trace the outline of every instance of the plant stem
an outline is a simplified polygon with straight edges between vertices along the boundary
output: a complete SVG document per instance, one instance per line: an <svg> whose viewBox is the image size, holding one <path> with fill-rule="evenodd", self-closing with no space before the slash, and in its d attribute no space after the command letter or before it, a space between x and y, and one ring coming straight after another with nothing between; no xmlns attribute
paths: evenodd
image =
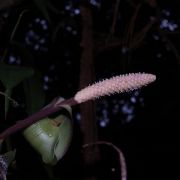
<svg viewBox="0 0 180 180"><path fill-rule="evenodd" d="M38 112L29 117L28 117L21 121L18 121L15 125L10 127L0 134L0 139L4 139L8 137L10 135L20 130L25 128L42 119L53 113L54 113L60 110L63 106L64 105L69 105L71 106L77 104L77 102L72 98L64 101L63 101L60 103L56 105L57 104L53 104L50 106L46 106L48 107L44 108Z"/></svg>

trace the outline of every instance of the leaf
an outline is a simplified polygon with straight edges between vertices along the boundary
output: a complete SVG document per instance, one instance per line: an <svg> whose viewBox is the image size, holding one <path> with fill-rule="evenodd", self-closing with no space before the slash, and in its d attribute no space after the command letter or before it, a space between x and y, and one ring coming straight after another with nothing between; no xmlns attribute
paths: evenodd
<svg viewBox="0 0 180 180"><path fill-rule="evenodd" d="M50 21L50 19L48 11L48 0L34 0L34 1L36 5L42 13L47 20L49 23Z"/></svg>
<svg viewBox="0 0 180 180"><path fill-rule="evenodd" d="M6 159L8 166L10 165L15 158L16 150L12 150L14 151L9 151L6 153L4 155Z"/></svg>
<svg viewBox="0 0 180 180"><path fill-rule="evenodd" d="M29 115L35 112L41 108L44 104L45 98L45 96L42 85L42 78L40 74L36 71L38 70L34 70L34 75L26 79L23 84L24 86L25 97L26 103L26 109ZM15 52L19 52L20 56L28 66L32 66L34 63L34 59L32 55L27 48L26 48L20 43L15 41L11 41L11 43L12 47Z"/></svg>
<svg viewBox="0 0 180 180"><path fill-rule="evenodd" d="M6 93L5 100L5 117L7 113L9 108L9 98L7 98L11 96L12 89L16 86L21 82L27 78L33 75L34 72L32 68L20 67L9 65L3 64L5 63L0 63L0 80L3 84L5 88L5 95Z"/></svg>
<svg viewBox="0 0 180 180"><path fill-rule="evenodd" d="M7 65L3 63L0 63L0 81L2 81L2 82L5 87L5 88L10 90L16 86L21 82L27 78L33 75L34 72L32 68L23 67L19 67L10 65Z"/></svg>
<svg viewBox="0 0 180 180"><path fill-rule="evenodd" d="M29 115L30 115L37 111L41 108L43 107L45 100L45 94L43 90L42 83L42 79L40 73L39 74L36 70L35 73L32 77L31 77L27 79L24 83L24 87L26 103L26 109Z"/></svg>

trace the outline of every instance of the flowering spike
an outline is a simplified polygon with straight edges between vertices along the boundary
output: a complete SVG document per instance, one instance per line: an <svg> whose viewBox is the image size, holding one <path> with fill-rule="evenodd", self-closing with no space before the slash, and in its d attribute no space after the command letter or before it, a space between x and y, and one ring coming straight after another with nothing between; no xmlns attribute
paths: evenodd
<svg viewBox="0 0 180 180"><path fill-rule="evenodd" d="M76 100L79 104L80 103L93 99L95 99L101 97L105 95L110 95L112 94L125 92L134 90L146 85L156 80L156 76L152 74L140 73L131 73L131 74L116 76L109 79L103 80L85 88L76 93L76 95L74 96L75 102Z"/></svg>
<svg viewBox="0 0 180 180"><path fill-rule="evenodd" d="M71 106L79 104L89 100L96 99L103 96L108 95L130 91L137 89L152 82L156 80L156 76L152 74L140 73L131 73L133 74L122 75L113 77L96 83L81 90L75 94L75 96L69 99L62 101L58 100L49 106L43 109L29 117L10 127L0 134L0 140L3 139L21 129L27 127L43 118L44 118L53 113L58 111L58 110L62 108L62 106L67 105Z"/></svg>

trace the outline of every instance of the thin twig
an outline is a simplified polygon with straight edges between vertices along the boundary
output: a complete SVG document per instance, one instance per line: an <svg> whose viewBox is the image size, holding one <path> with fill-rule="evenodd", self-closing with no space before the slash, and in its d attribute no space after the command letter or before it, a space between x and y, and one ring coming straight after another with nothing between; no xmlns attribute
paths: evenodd
<svg viewBox="0 0 180 180"><path fill-rule="evenodd" d="M19 16L14 28L13 29L13 30L10 37L10 41L12 41L14 37L20 23L24 14L30 10L28 10L26 9L22 11Z"/></svg>
<svg viewBox="0 0 180 180"><path fill-rule="evenodd" d="M144 39L148 31L149 31L156 21L156 19L155 19L153 20L152 20L142 28L139 32L135 33L132 40L131 45L129 48L130 50L135 48L141 44L141 43ZM96 50L98 50L97 54L99 54L105 51L110 50L114 48L116 48L120 46L127 46L127 38L122 39L118 38L116 38L115 41L110 42L109 41L108 46L103 46L103 45Z"/></svg>
<svg viewBox="0 0 180 180"><path fill-rule="evenodd" d="M136 5L135 11L131 18L128 29L125 40L125 43L128 48L131 48L132 41L133 35L135 24L136 19L141 6L141 4L137 4L139 5Z"/></svg>
<svg viewBox="0 0 180 180"><path fill-rule="evenodd" d="M144 39L147 33L151 28L156 21L156 19L151 20L147 25L146 23L146 26L144 28L135 34L131 44L131 48L134 48L138 46Z"/></svg>
<svg viewBox="0 0 180 180"><path fill-rule="evenodd" d="M14 28L13 29L9 39L9 41L10 43L13 39L17 30L20 23L24 14L30 10L25 9L25 10L22 11L19 16ZM4 61L6 56L8 52L8 47L5 47L5 49L3 55L1 59L2 63Z"/></svg>
<svg viewBox="0 0 180 180"><path fill-rule="evenodd" d="M9 99L9 101L11 101L12 102L14 106L18 106L19 105L18 102L13 99L6 94L7 93L0 92L0 95L2 95Z"/></svg>
<svg viewBox="0 0 180 180"><path fill-rule="evenodd" d="M106 46L111 38L112 37L113 37L115 30L115 28L117 20L119 10L120 0L117 0L114 6L114 11L112 25L110 29L110 32L108 37L106 41Z"/></svg>

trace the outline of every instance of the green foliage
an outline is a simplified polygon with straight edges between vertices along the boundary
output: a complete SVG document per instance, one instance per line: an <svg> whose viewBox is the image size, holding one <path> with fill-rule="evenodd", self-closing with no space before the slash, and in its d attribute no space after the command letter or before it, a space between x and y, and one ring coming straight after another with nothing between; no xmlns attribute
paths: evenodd
<svg viewBox="0 0 180 180"><path fill-rule="evenodd" d="M59 113L55 118L46 118L36 123L25 129L23 133L28 142L34 147L34 149L40 153L44 162L48 164L55 165L62 157L66 151L70 143L72 136L72 130L71 109L69 106L65 106L66 111L68 112L69 116L64 115ZM0 68L0 79L3 84L5 88L5 113L9 112L8 111L9 105L9 98L14 87L16 87L19 83L23 82L25 95L26 105L27 111L30 115L42 108L44 104L45 96L42 87L42 79L41 74L31 68L24 67L20 67L8 65L1 63ZM50 105L53 105L54 100Z"/></svg>
<svg viewBox="0 0 180 180"><path fill-rule="evenodd" d="M7 65L3 63L0 63L0 79L7 90L8 89L12 89L16 86L21 82L27 78L33 75L34 72L32 68L23 67L19 67L10 65Z"/></svg>
<svg viewBox="0 0 180 180"><path fill-rule="evenodd" d="M9 101L8 97L12 96L11 95L12 89L16 86L21 82L27 78L33 75L34 72L32 68L23 67L19 67L10 65L7 65L3 63L0 63L0 80L3 84L5 88L5 92L7 96L5 96L5 115L8 111L9 105Z"/></svg>
<svg viewBox="0 0 180 180"><path fill-rule="evenodd" d="M42 108L45 102L45 94L43 90L42 83L42 77L38 70L34 68L33 70L33 74L27 78L25 79L27 80L23 81L25 97L26 106L26 110L29 115L30 115ZM11 44L14 50L15 51L19 53L20 57L24 60L26 65L31 66L32 66L34 59L34 58L29 50L26 48L20 43L15 41L11 41Z"/></svg>
<svg viewBox="0 0 180 180"><path fill-rule="evenodd" d="M36 5L42 13L46 19L50 22L50 19L48 11L49 1L47 0L34 0L34 1Z"/></svg>
<svg viewBox="0 0 180 180"><path fill-rule="evenodd" d="M43 107L45 100L45 95L42 86L42 79L40 73L39 74L36 70L34 74L34 75L29 78L25 81L24 82L25 99L26 101L26 110L28 113L30 115L34 113L39 110L39 109Z"/></svg>
<svg viewBox="0 0 180 180"><path fill-rule="evenodd" d="M14 151L9 151L4 154L4 155L6 158L6 159L8 166L10 165L15 158L16 150L12 150Z"/></svg>

